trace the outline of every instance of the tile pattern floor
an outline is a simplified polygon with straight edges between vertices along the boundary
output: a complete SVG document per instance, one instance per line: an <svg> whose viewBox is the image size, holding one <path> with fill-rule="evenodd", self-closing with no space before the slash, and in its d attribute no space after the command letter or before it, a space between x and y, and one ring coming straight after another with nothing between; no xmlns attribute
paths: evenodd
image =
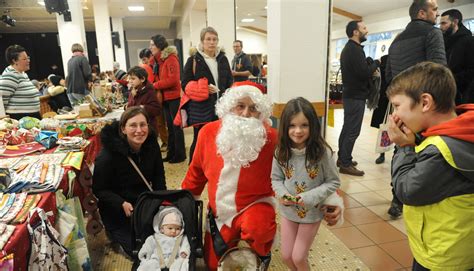
<svg viewBox="0 0 474 271"><path fill-rule="evenodd" d="M361 134L357 141L353 152L354 160L359 162L359 168L366 172L365 176L359 177L341 174L341 187L346 208L344 225L334 227L321 227L311 250L309 260L313 270L411 270L412 258L408 244L404 224L402 219L393 220L386 214L391 200L390 181L390 169L391 153L387 153L385 163L377 166L374 162L378 155L374 153L374 144L377 134L377 130L370 127L371 112L366 111ZM102 231L99 235L88 237L90 251L94 268L98 270L130 270L131 262L126 258L110 249L109 242ZM172 188L179 188L179 183L187 170L187 163L171 165L165 162L165 167L168 185ZM343 110L335 110L335 127L328 127L326 137L328 142L336 153L339 134L342 127ZM270 270L287 270L281 260L277 245L274 250ZM192 132L189 128L185 130L187 146L192 142ZM198 265L199 270L205 270L201 261ZM208 198L204 194L202 198Z"/></svg>

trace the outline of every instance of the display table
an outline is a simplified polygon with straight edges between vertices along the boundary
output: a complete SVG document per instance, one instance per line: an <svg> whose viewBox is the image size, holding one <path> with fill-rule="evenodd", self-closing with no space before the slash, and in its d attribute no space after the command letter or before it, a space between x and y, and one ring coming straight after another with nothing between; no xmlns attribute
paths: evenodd
<svg viewBox="0 0 474 271"><path fill-rule="evenodd" d="M88 139L90 143L84 151L84 157L81 170L71 169L65 169L65 170L60 183L58 189L62 189L64 194L67 195L69 191L69 184L68 175L69 171L74 170L77 176L72 187L73 191L73 195L79 197L84 211L85 209L84 200L91 191L90 187L84 186L82 179L86 175L91 176L88 166L92 165L101 148L100 139L99 135L95 135ZM7 254L14 253L14 270L27 270L30 250L30 238L26 221L24 223L17 225L13 234L3 249ZM56 203L56 196L54 192L47 192L45 193L41 193L41 199L36 207L43 208L45 212L52 211L53 215L49 219L54 226L55 216L57 212ZM34 224L38 222L38 218L36 215L32 217L31 224ZM54 148L45 152L46 153L54 153ZM89 183L93 183L91 179Z"/></svg>

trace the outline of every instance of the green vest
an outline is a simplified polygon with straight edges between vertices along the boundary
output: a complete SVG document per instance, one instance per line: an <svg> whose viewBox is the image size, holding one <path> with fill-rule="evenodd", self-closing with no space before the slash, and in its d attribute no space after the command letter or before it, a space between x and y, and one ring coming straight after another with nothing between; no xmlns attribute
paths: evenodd
<svg viewBox="0 0 474 271"><path fill-rule="evenodd" d="M408 236L410 248L416 260L425 267L432 270L441 270L445 271L456 270L466 270L474 267L474 194L464 194L466 195L455 196L447 198L437 203L423 206L411 206L405 205L403 210ZM445 141L439 136L433 136L425 139L415 150L418 153L430 145L436 146L448 164L457 169L462 170L455 163L451 152Z"/></svg>

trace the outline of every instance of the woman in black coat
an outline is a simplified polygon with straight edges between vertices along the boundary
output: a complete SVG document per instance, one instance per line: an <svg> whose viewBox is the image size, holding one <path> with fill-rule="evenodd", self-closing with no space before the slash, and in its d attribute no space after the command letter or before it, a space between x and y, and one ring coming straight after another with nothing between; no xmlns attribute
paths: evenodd
<svg viewBox="0 0 474 271"><path fill-rule="evenodd" d="M207 27L201 30L200 37L201 42L196 50L192 52L185 65L183 75L182 86L185 92L187 84L191 81L196 81L203 77L208 79L209 88L208 86L209 96L207 100L199 102L191 100L187 105L188 125L194 125L194 136L192 144L190 148L189 164L191 162L197 140L198 134L204 124L216 120L215 105L219 97L223 95L226 89L230 88L233 82L232 72L227 58L223 50L218 46L218 35L215 29L211 27Z"/></svg>
<svg viewBox="0 0 474 271"><path fill-rule="evenodd" d="M97 196L100 215L106 230L112 242L120 244L127 254L132 256L131 238L131 216L133 212L133 208L139 195L149 189L127 158L131 157L154 190L166 190L165 174L159 146L156 139L156 134L152 131L146 111L142 107L134 106L127 109L122 115L120 121L104 127L101 133L101 141L104 147L96 159L93 177L93 192Z"/></svg>
<svg viewBox="0 0 474 271"><path fill-rule="evenodd" d="M388 82L386 80L385 71L388 59L388 54L381 57L380 71L381 75L380 95L377 108L374 110L371 121L371 127L378 128L384 122L384 118L389 102L386 92L388 86ZM381 153L379 157L375 161L376 164L382 164L385 160L385 153Z"/></svg>

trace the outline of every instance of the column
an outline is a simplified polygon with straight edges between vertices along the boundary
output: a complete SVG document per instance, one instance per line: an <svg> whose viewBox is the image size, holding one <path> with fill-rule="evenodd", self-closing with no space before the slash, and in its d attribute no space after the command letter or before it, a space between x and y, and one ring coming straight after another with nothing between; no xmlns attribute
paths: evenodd
<svg viewBox="0 0 474 271"><path fill-rule="evenodd" d="M119 62L122 70L127 71L130 67L127 66L126 55L125 46L126 48L125 39L125 34L123 28L123 22L122 17L113 17L112 20L112 31L114 32L118 32L119 34L120 48L118 46L114 45L115 57L115 61Z"/></svg>
<svg viewBox="0 0 474 271"><path fill-rule="evenodd" d="M94 16L95 26L97 41L99 60L99 65L101 71L113 70L113 62L114 62L112 46L111 31L108 6L107 0L94 0L93 3ZM127 67L121 65L121 70Z"/></svg>
<svg viewBox="0 0 474 271"><path fill-rule="evenodd" d="M190 34L191 47L196 47L200 42L200 31L207 26L206 12L197 10L192 10L189 14Z"/></svg>
<svg viewBox="0 0 474 271"><path fill-rule="evenodd" d="M183 65L185 64L187 59L189 56L189 50L191 46L190 26L189 21L189 17L184 18L186 19L181 20L178 26L178 33L177 38L182 39L183 47Z"/></svg>
<svg viewBox="0 0 474 271"><path fill-rule="evenodd" d="M301 96L313 103L320 117L325 115L326 102L328 56L329 28L332 1L321 0L315 1L298 1L297 5L293 1L279 0L268 0L267 7L268 19L267 23L268 37L268 91L275 105L274 114L279 117L284 106L290 99Z"/></svg>
<svg viewBox="0 0 474 271"><path fill-rule="evenodd" d="M207 16L208 26L215 28L219 35L219 46L224 47L227 56L230 62L232 59L234 54L233 51L233 42L235 39L236 28L235 27L235 12L234 1L229 0L225 1L221 0L207 0Z"/></svg>
<svg viewBox="0 0 474 271"><path fill-rule="evenodd" d="M64 22L64 16L56 13L56 18L58 27L59 43L61 50L61 52L65 76L67 76L67 64L72 55L71 47L74 43L78 43L84 46L85 54L87 57L87 48L85 30L83 14L82 5L80 0L68 0L69 10L71 14L72 21L68 22Z"/></svg>

